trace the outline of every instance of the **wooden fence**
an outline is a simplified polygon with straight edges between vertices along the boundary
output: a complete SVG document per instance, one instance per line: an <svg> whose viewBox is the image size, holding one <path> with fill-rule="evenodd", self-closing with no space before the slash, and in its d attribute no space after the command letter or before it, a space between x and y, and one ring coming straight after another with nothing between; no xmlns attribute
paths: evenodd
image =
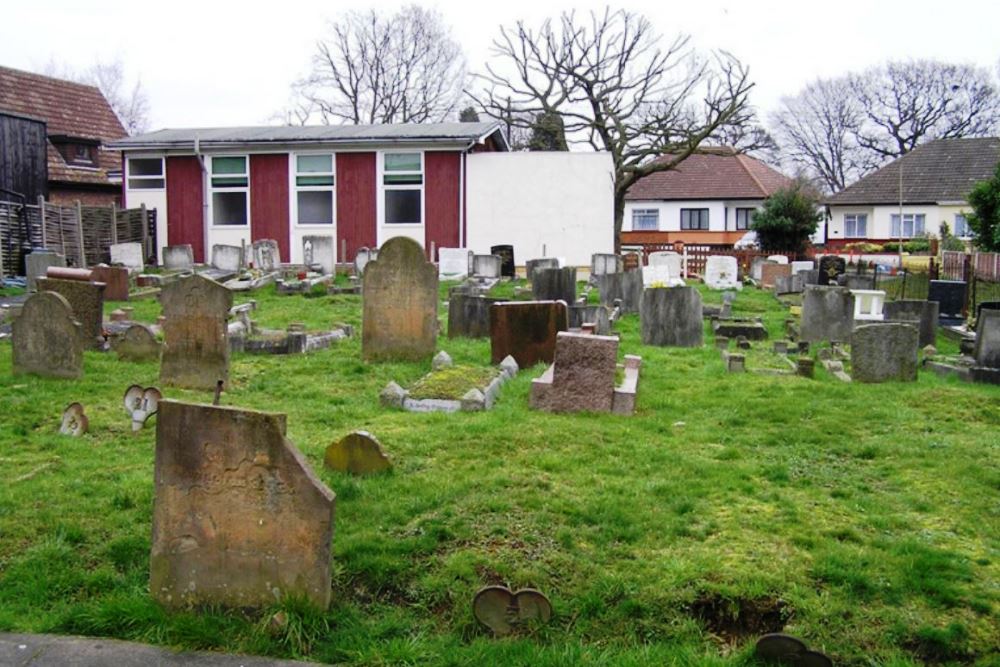
<svg viewBox="0 0 1000 667"><path fill-rule="evenodd" d="M156 211L144 208L126 209L77 205L66 206L54 205L39 199L38 205L25 205L13 202L0 202L0 276L9 277L24 275L24 256L34 248L46 248L66 256L67 266L86 267L110 261L110 246L117 243L142 242L146 259L155 257L156 239Z"/></svg>
<svg viewBox="0 0 1000 667"><path fill-rule="evenodd" d="M736 258L739 269L741 275L749 275L753 260L759 257L764 258L776 255L783 255L790 261L804 258L809 260L813 257L791 251L764 251L752 248L748 249L735 249L730 245L686 244L644 244L640 246L622 246L622 253L639 251L642 258L642 263L646 264L650 253L661 251L673 251L683 255L686 274L703 274L707 258L711 256L732 256Z"/></svg>

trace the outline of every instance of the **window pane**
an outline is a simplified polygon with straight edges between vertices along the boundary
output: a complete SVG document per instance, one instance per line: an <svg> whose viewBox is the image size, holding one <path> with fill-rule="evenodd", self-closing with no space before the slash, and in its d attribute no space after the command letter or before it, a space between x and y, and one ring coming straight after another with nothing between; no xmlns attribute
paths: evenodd
<svg viewBox="0 0 1000 667"><path fill-rule="evenodd" d="M388 153L384 155L384 171L421 171L421 155L418 153Z"/></svg>
<svg viewBox="0 0 1000 667"><path fill-rule="evenodd" d="M914 234L918 236L924 234L925 226L925 214L919 214L915 216Z"/></svg>
<svg viewBox="0 0 1000 667"><path fill-rule="evenodd" d="M212 174L246 174L246 157L241 156L239 157L216 157L212 158Z"/></svg>
<svg viewBox="0 0 1000 667"><path fill-rule="evenodd" d="M418 174L386 174L384 177L384 184L422 184L422 175Z"/></svg>
<svg viewBox="0 0 1000 667"><path fill-rule="evenodd" d="M654 209L641 210L637 209L632 212L632 226L633 230L658 230L658 218L659 211Z"/></svg>
<svg viewBox="0 0 1000 667"><path fill-rule="evenodd" d="M329 175L325 176L296 176L296 184L299 186L334 186L334 177Z"/></svg>
<svg viewBox="0 0 1000 667"><path fill-rule="evenodd" d="M414 223L421 223L421 192L417 190L385 190L385 222L389 224Z"/></svg>
<svg viewBox="0 0 1000 667"><path fill-rule="evenodd" d="M900 237L900 219L898 214L893 214L891 217L891 237Z"/></svg>
<svg viewBox="0 0 1000 667"><path fill-rule="evenodd" d="M306 191L297 193L298 224L333 224L333 214L332 191Z"/></svg>
<svg viewBox="0 0 1000 667"><path fill-rule="evenodd" d="M139 178L135 179L129 179L128 184L129 189L163 189L165 184L164 179L146 178Z"/></svg>
<svg viewBox="0 0 1000 667"><path fill-rule="evenodd" d="M128 171L131 176L163 176L163 161L159 158L150 158L148 159L130 159L128 162Z"/></svg>
<svg viewBox="0 0 1000 667"><path fill-rule="evenodd" d="M297 157L297 171L300 173L333 173L332 155L301 155Z"/></svg>
<svg viewBox="0 0 1000 667"><path fill-rule="evenodd" d="M217 177L212 179L212 187L247 187L248 183L248 179L245 177Z"/></svg>
<svg viewBox="0 0 1000 667"><path fill-rule="evenodd" d="M213 197L213 225L247 225L247 194L243 192L214 192Z"/></svg>

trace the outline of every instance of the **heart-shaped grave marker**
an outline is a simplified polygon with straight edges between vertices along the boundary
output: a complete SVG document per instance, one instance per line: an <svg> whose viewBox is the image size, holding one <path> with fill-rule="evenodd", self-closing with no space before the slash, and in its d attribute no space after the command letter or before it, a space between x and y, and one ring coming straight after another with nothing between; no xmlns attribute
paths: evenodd
<svg viewBox="0 0 1000 667"><path fill-rule="evenodd" d="M498 636L510 634L519 626L532 622L548 623L552 615L552 605L545 595L535 589L523 589L513 592L502 586L488 586L478 591L473 601L473 613L478 621L489 628Z"/></svg>
<svg viewBox="0 0 1000 667"><path fill-rule="evenodd" d="M756 657L764 662L775 663L797 667L833 667L833 661L823 653L808 649L804 642L792 636L780 633L763 635L757 642L755 650Z"/></svg>
<svg viewBox="0 0 1000 667"><path fill-rule="evenodd" d="M123 401L126 412L131 418L133 431L141 431L147 419L158 411L158 403L162 396L161 392L155 387L144 388L138 385L132 385L125 392Z"/></svg>
<svg viewBox="0 0 1000 667"><path fill-rule="evenodd" d="M78 402L74 402L67 406L63 412L60 430L60 434L75 436L79 436L87 432L89 427L89 421L84 412L83 406Z"/></svg>

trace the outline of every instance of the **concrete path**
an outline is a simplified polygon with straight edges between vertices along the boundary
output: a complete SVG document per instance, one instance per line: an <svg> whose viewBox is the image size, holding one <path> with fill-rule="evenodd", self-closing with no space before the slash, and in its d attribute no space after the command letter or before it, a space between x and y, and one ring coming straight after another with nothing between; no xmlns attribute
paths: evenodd
<svg viewBox="0 0 1000 667"><path fill-rule="evenodd" d="M103 667L107 666L126 667L307 667L318 664L258 657L198 652L177 653L166 649L139 643L114 640L46 635L0 633L0 667Z"/></svg>

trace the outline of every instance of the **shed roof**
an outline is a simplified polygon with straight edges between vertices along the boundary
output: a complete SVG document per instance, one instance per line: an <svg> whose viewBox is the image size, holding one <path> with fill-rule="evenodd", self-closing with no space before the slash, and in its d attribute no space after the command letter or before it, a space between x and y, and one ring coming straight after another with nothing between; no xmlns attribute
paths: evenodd
<svg viewBox="0 0 1000 667"><path fill-rule="evenodd" d="M650 174L634 184L626 195L626 200L704 200L727 199L763 199L791 183L791 179L758 160L728 147L708 148L702 152L693 154L680 163L675 169ZM668 161L672 156L667 155L656 159L660 161Z"/></svg>

